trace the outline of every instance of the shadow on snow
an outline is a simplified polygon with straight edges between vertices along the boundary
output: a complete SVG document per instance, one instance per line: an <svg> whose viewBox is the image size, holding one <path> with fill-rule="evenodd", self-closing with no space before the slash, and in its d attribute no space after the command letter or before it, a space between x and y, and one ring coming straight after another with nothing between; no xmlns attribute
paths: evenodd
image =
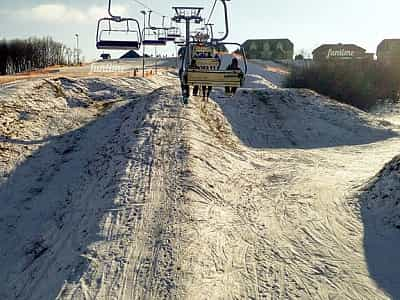
<svg viewBox="0 0 400 300"><path fill-rule="evenodd" d="M340 104L332 100L328 100L305 90L280 90L264 88L265 89L242 89L232 98L223 97L219 91L215 92L213 99L220 107L225 117L230 124L235 135L248 147L263 149L269 148L276 149L282 148L297 149L312 149L332 147L370 144L397 136L395 132L382 126L369 124L366 118L366 114L358 110Z"/></svg>
<svg viewBox="0 0 400 300"><path fill-rule="evenodd" d="M140 100L115 109L97 120L75 131L43 141L47 143L40 148L14 171L0 187L0 235L2 239L0 250L0 299L55 299L65 283L77 283L89 268L90 246L104 239L100 231L100 223L104 221L105 216L115 215L118 205L113 202L119 191L118 187L126 170L129 158L133 148L137 147L140 136L134 133L135 129L143 125L143 116L132 119L137 105L145 106ZM3 140L2 143L35 144L39 141ZM147 160L151 160L146 149L141 149L140 159L145 165ZM129 133L122 134L123 126L129 127Z"/></svg>
<svg viewBox="0 0 400 300"><path fill-rule="evenodd" d="M400 299L400 270L399 266L400 256L400 224L399 220L400 214L400 200L399 196L400 184L398 180L400 165L399 157L387 165L364 189L360 196L362 220L364 224L364 247L366 260L371 278L375 281L379 288L383 290L391 299Z"/></svg>

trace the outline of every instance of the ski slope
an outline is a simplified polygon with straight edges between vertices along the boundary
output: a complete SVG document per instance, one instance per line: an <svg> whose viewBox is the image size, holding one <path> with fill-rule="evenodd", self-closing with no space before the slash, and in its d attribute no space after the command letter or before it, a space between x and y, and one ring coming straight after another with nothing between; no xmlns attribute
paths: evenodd
<svg viewBox="0 0 400 300"><path fill-rule="evenodd" d="M0 299L357 299L396 299L400 297L400 272L395 263L400 257L397 207L398 178L390 161L400 152L399 128L393 115L366 113L326 98L311 91L281 88L284 75L259 64L250 64L246 86L232 98L226 98L222 90L216 89L207 103L193 96L187 106L182 105L177 77L169 73L145 79L104 77L39 79L7 85L0 89L0 201L2 209L0 213Z"/></svg>

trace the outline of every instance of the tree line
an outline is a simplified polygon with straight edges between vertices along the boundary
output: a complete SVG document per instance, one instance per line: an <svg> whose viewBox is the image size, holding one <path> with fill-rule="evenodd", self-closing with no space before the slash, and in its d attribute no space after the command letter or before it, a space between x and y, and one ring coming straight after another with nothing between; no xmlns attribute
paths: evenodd
<svg viewBox="0 0 400 300"><path fill-rule="evenodd" d="M59 42L54 41L51 37L47 37L43 38L31 38L23 40L19 39L9 40L0 40L0 75L6 75L30 71L36 69L40 69L55 65L61 65L66 63L66 55L67 50L66 46Z"/></svg>
<svg viewBox="0 0 400 300"><path fill-rule="evenodd" d="M365 110L369 109L383 100L390 100L394 102L400 101L400 66L383 64L377 61L361 60L350 60L348 61L330 61L317 63L305 64L302 66L293 67L286 81L286 87L293 88L305 88L313 90L342 102L356 107Z"/></svg>

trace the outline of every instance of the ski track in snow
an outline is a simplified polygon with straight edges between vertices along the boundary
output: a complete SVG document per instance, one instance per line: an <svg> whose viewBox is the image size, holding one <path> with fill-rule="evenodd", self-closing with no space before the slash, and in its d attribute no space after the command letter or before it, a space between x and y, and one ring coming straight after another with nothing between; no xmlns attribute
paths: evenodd
<svg viewBox="0 0 400 300"><path fill-rule="evenodd" d="M243 89L233 98L226 98L218 88L208 103L194 96L187 107L181 104L178 81L171 75L163 75L148 79L96 78L36 80L7 85L0 90L1 129L0 134L0 238L0 299L356 299L396 299L400 297L400 271L391 266L400 259L399 248L398 229L375 224L391 207L366 213L372 199L379 199L381 186L390 191L387 183L368 183L399 151L398 129L393 114L387 122L384 112L375 116L325 98L311 91L279 88L283 81L281 73L277 74L257 64L250 64L250 74Z"/></svg>

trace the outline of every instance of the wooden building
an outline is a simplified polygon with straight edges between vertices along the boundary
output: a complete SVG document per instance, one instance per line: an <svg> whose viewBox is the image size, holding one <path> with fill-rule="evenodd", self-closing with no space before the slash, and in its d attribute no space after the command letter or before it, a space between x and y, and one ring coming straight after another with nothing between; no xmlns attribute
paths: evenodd
<svg viewBox="0 0 400 300"><path fill-rule="evenodd" d="M377 52L377 56L378 62L391 65L400 65L400 39L385 39L378 45Z"/></svg>
<svg viewBox="0 0 400 300"><path fill-rule="evenodd" d="M250 59L273 60L293 60L294 52L294 44L288 39L252 39L248 40L242 45L246 52L247 57Z"/></svg>
<svg viewBox="0 0 400 300"><path fill-rule="evenodd" d="M365 49L354 44L342 44L324 44L317 48L313 52L313 59L316 61L328 61L332 60L334 61L351 60L362 59L369 60L373 60L374 54L370 53L366 53Z"/></svg>

